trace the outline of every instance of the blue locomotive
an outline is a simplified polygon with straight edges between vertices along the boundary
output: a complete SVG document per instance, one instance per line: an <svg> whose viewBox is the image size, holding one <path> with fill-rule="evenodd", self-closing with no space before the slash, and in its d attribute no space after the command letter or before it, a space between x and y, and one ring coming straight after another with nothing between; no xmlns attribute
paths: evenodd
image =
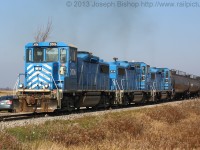
<svg viewBox="0 0 200 150"><path fill-rule="evenodd" d="M150 101L156 101L175 98L183 98L193 96L199 96L200 92L200 84L199 77L186 75L174 70L170 70L167 68L159 68L151 67L143 62L138 62L118 61L116 57L113 62L106 62L98 57L88 52L82 51L78 51L75 46L66 44L62 42L37 42L33 43L28 43L25 47L25 62L24 73L18 75L17 90L18 103L15 108L17 112L51 112L60 109L70 111L84 107L88 108L93 106L93 108L124 105L128 105L132 103L144 103Z"/></svg>
<svg viewBox="0 0 200 150"><path fill-rule="evenodd" d="M25 71L23 74L19 74L19 79L18 86L17 95L19 99L19 106L17 111L40 111L44 112L49 111L53 111L57 109L61 109L72 110L76 108L85 107L93 107L98 104L100 105L103 95L108 95L108 92L104 92L110 90L109 64L100 59L99 57L95 56L88 52L77 52L77 48L71 45L66 44L61 42L40 42L38 43L28 43L25 47ZM21 79L25 80L22 83ZM103 103L105 106L105 99Z"/></svg>

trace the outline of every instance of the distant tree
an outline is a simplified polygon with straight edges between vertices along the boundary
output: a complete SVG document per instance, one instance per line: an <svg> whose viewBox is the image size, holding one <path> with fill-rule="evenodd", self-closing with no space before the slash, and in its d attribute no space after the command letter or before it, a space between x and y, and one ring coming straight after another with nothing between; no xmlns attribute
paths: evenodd
<svg viewBox="0 0 200 150"><path fill-rule="evenodd" d="M43 42L47 40L50 36L50 34L52 31L52 20L50 19L49 18L46 26L46 28L44 28L40 27L36 33L36 36L34 38L36 42Z"/></svg>
<svg viewBox="0 0 200 150"><path fill-rule="evenodd" d="M3 87L5 88L1 87L0 90L11 90L11 88L9 87Z"/></svg>

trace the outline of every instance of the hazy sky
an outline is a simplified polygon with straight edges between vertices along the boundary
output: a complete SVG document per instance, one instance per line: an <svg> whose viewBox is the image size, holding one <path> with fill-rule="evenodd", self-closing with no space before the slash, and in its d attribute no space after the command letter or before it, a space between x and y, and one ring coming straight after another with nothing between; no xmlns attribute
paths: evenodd
<svg viewBox="0 0 200 150"><path fill-rule="evenodd" d="M116 1L114 0L82 0L78 1L74 0L0 0L0 51L0 87L13 87L17 79L18 73L22 73L24 68L23 55L24 57L24 45L29 42L34 42L34 37L38 28L46 25L50 17L52 19L53 29L51 36L48 41L61 41L73 44L77 46L79 50L89 51L107 61L112 61L112 57L117 57L121 60L136 61L142 61L152 66L173 68L185 71L193 74L200 75L199 59L200 55L200 2L189 0L188 3L179 3L185 1L174 1L170 6L162 5L170 1L160 0L137 0ZM93 2L101 2L101 4L93 6Z"/></svg>

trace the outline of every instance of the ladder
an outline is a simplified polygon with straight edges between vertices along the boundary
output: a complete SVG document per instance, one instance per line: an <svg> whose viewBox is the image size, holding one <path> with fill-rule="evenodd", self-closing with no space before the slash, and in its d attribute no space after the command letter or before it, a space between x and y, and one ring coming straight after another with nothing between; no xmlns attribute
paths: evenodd
<svg viewBox="0 0 200 150"><path fill-rule="evenodd" d="M122 104L122 100L124 92L123 88L122 90L121 90L117 80L115 79L112 80L115 88L115 97L114 104Z"/></svg>
<svg viewBox="0 0 200 150"><path fill-rule="evenodd" d="M156 82L153 82L153 84L151 88L151 93L152 101L155 101L156 94L156 90L155 86Z"/></svg>

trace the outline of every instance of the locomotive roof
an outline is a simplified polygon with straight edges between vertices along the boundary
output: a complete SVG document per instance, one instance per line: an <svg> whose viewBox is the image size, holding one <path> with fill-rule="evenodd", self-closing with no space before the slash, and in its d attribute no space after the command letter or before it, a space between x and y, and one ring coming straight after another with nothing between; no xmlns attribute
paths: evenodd
<svg viewBox="0 0 200 150"><path fill-rule="evenodd" d="M136 64L143 65L148 65L146 63L142 62L132 62L132 64Z"/></svg>
<svg viewBox="0 0 200 150"><path fill-rule="evenodd" d="M94 62L96 63L99 62L99 57L92 55L93 54L85 51L78 51L78 53L77 57L85 61Z"/></svg>
<svg viewBox="0 0 200 150"><path fill-rule="evenodd" d="M112 62L109 62L110 65L116 65L117 67L128 68L132 67L133 66L132 62L124 61L116 61Z"/></svg>
<svg viewBox="0 0 200 150"><path fill-rule="evenodd" d="M27 43L25 47L29 47L42 46L53 46L62 47L66 47L70 46L71 47L76 47L74 45L63 43L65 42L30 42L32 43Z"/></svg>
<svg viewBox="0 0 200 150"><path fill-rule="evenodd" d="M159 69L155 67L150 67L150 72L151 72L155 73L159 71Z"/></svg>

